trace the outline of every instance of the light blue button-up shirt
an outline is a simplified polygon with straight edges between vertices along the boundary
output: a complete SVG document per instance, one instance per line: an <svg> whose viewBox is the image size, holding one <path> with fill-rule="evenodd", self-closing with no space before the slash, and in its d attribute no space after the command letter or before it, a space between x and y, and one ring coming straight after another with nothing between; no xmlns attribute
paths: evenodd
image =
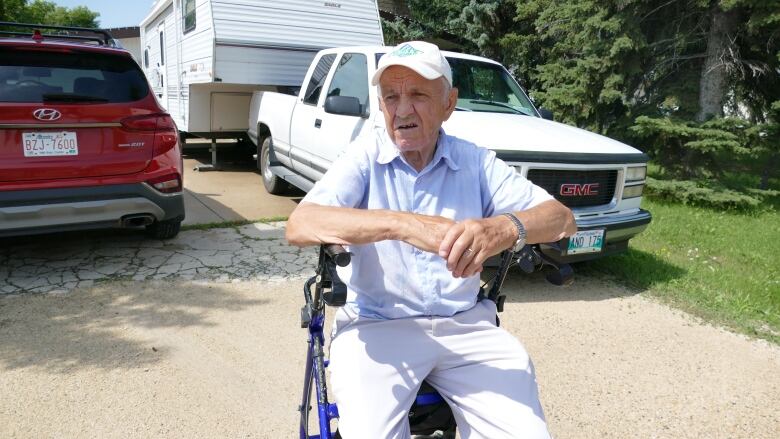
<svg viewBox="0 0 780 439"><path fill-rule="evenodd" d="M322 205L370 209L385 209L443 216L457 221L488 217L511 211L522 211L552 198L545 190L533 184L495 156L494 152L441 132L433 158L423 170L418 172L406 162L384 128L378 128L369 135L356 139L305 197L304 201ZM451 316L474 306L480 283L479 275L463 278L454 278L446 266L446 260L436 254L422 251L402 241L388 240L369 244L349 246L353 255L351 265L339 269L339 275L348 287L347 306L357 315L373 318L388 319L421 316Z"/></svg>

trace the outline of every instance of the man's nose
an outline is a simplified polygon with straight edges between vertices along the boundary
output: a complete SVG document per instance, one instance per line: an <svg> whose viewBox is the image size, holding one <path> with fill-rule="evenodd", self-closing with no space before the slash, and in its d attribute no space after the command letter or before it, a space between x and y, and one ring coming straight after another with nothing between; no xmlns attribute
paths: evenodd
<svg viewBox="0 0 780 439"><path fill-rule="evenodd" d="M398 103L396 110L396 116L403 118L414 114L414 109L413 104L411 99L407 97L401 96Z"/></svg>

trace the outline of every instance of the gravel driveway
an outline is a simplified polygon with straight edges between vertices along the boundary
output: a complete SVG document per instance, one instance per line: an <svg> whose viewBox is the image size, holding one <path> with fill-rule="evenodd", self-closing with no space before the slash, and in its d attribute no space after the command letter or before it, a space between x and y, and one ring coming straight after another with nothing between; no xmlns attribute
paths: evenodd
<svg viewBox="0 0 780 439"><path fill-rule="evenodd" d="M8 288L0 303L0 438L80 437L119 438L171 438L216 437L289 438L296 437L296 410L301 386L306 333L298 324L302 282L314 253L285 247L278 226L186 232L178 239L156 247L160 260L148 267L136 251L150 242L130 237L120 243L86 239L79 250L64 259L56 243L53 250L21 265L9 264L31 250L29 244L0 248L0 284ZM509 297L501 323L524 342L536 364L542 400L552 432L558 438L777 438L780 431L780 347L749 339L705 324L620 287L591 278L578 278L574 287L563 289L547 285L540 276L515 276L504 285ZM205 251L189 276L159 270L176 255L190 255L197 250ZM65 273L94 272L107 258L122 266L113 272L65 286ZM47 270L47 294L29 294L18 284L38 275L38 270ZM55 261L79 259L81 265L50 270ZM99 256L113 247L130 252Z"/></svg>

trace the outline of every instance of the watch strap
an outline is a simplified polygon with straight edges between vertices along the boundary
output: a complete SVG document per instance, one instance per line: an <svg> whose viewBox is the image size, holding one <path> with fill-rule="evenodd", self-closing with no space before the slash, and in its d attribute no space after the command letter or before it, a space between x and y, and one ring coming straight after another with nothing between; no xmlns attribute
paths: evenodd
<svg viewBox="0 0 780 439"><path fill-rule="evenodd" d="M525 245L526 239L526 231L524 226L517 216L509 212L507 212L502 214L510 219L513 223L517 229L518 233L518 237L513 247L513 251L517 252Z"/></svg>

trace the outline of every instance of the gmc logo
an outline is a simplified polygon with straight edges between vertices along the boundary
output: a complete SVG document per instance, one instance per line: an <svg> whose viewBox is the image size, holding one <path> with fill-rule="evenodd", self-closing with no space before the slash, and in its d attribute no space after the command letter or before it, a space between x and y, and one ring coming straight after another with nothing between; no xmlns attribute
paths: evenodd
<svg viewBox="0 0 780 439"><path fill-rule="evenodd" d="M560 196L592 196L598 194L599 183L588 183L584 184L562 184L560 187Z"/></svg>

